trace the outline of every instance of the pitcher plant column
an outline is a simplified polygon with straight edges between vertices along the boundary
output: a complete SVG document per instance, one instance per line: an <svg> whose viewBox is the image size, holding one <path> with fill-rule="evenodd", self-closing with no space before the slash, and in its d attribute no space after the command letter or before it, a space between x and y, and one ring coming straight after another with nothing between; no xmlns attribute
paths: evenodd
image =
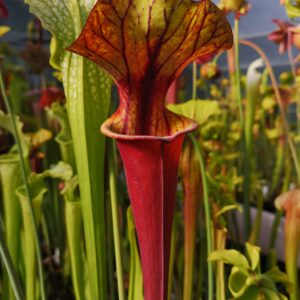
<svg viewBox="0 0 300 300"><path fill-rule="evenodd" d="M102 133L116 140L124 164L129 194L131 201L140 249L144 283L145 300L160 300L167 299L169 256L172 223L177 179L177 169L181 147L185 134L195 129L198 125L193 120L174 114L165 108L165 97L170 86L188 64L195 59L232 47L232 33L228 23L220 10L208 0L197 1L185 0L181 1L111 0L98 0L95 5L81 34L68 50L88 58L101 66L111 75L118 88L120 100L118 109L101 127Z"/></svg>

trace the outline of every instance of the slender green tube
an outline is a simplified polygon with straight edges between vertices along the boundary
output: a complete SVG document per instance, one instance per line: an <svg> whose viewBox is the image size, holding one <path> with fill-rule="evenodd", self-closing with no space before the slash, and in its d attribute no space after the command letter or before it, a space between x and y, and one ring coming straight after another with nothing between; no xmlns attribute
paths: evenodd
<svg viewBox="0 0 300 300"><path fill-rule="evenodd" d="M0 184L2 188L3 216L5 229L3 228L5 235L5 241L14 266L18 266L21 252L20 247L21 240L20 239L21 222L22 218L19 200L15 193L16 189L22 184L18 154L11 155L6 155L0 156ZM2 289L3 293L2 295L3 299L11 300L15 299L13 290L10 284L9 277L5 275L3 279Z"/></svg>
<svg viewBox="0 0 300 300"><path fill-rule="evenodd" d="M198 231L200 236L199 237L199 241L200 245L199 250L199 265L197 269L198 276L197 279L199 283L202 283L198 285L197 284L197 289L196 296L197 294L197 299L201 300L205 300L203 298L203 283L202 285L203 280L206 275L205 268L207 262L206 247L207 243L206 242L206 237L203 230L205 225L204 226L203 210L203 206L200 206L199 221L199 226Z"/></svg>
<svg viewBox="0 0 300 300"><path fill-rule="evenodd" d="M244 115L242 103L241 86L240 62L239 55L239 19L235 17L234 24L234 48L235 70L235 85L236 98L239 110L240 125L242 130L246 135L246 128L244 128L245 124L244 119ZM247 158L248 151L245 152L244 171L244 186L243 190L244 198L244 240L247 240L249 236L251 228L250 207L250 198L249 200L250 188L250 157ZM245 140L245 135L242 140L243 147L247 150L248 146L250 146Z"/></svg>
<svg viewBox="0 0 300 300"><path fill-rule="evenodd" d="M4 239L2 235L2 231L0 231L0 255L2 259L8 273L13 290L15 294L16 299L19 300L25 300L24 292L23 291L18 277L8 250L5 243Z"/></svg>
<svg viewBox="0 0 300 300"><path fill-rule="evenodd" d="M207 257L212 252L214 248L213 243L213 233L211 221L212 216L211 211L210 203L209 202L208 185L206 177L205 166L204 160L199 146L197 141L193 135L189 133L189 138L190 138L195 148L197 159L198 157L201 172L202 176L200 177L202 178L203 194L205 214L206 225L207 243ZM213 263L209 261L208 264L208 300L214 300L214 284Z"/></svg>
<svg viewBox="0 0 300 300"><path fill-rule="evenodd" d="M241 127L242 129L244 126L244 120L242 103L241 88L241 83L240 79L241 79L240 69L239 50L239 21L236 17L234 23L234 48L235 54L234 52L235 60L235 75L236 93L236 98L239 110L239 114Z"/></svg>
<svg viewBox="0 0 300 300"><path fill-rule="evenodd" d="M111 203L111 201L107 201L106 210L106 229L107 251L107 272L109 295L110 299L115 299L117 298L116 293L119 293L118 292L115 287L115 255L113 238L112 212Z"/></svg>
<svg viewBox="0 0 300 300"><path fill-rule="evenodd" d="M22 213L23 217L24 237L24 254L25 272L26 276L25 280L26 288L26 299L36 299L38 292L36 271L37 263L37 258L35 244L35 240L33 224L31 218L31 214L29 205L27 195L22 193L18 188L18 194L21 205ZM37 224L39 224L41 219L42 201L47 189L43 189L40 193L33 198L31 203L33 208L35 219L37 220Z"/></svg>
<svg viewBox="0 0 300 300"><path fill-rule="evenodd" d="M74 54L66 54L63 63L64 84L67 100L67 108L74 148L76 167L78 175L82 210L84 233L86 256L87 260L88 278L91 294L90 298L93 300L107 300L107 257L106 240L104 170L105 139L104 136L99 134L99 126L107 117L110 100L110 82L101 70L90 62L85 59ZM82 26L86 21L87 7L82 1L76 0L65 1L72 16L73 22L71 26L74 30L76 37L82 32Z"/></svg>
<svg viewBox="0 0 300 300"><path fill-rule="evenodd" d="M173 276L175 261L176 244L178 233L176 215L175 215L172 228L171 247L170 258L169 275L168 294L168 300L172 299L171 298L172 286L173 280Z"/></svg>
<svg viewBox="0 0 300 300"><path fill-rule="evenodd" d="M258 100L258 91L257 87L261 76L252 69L253 65L252 64L249 68L247 75L246 104L245 102L245 117L243 131L244 132L243 141L244 156L243 165L243 174L244 178L243 183L243 189L244 211L244 240L247 241L251 232L250 204L251 192L251 175L254 170L253 166L254 139L253 128L255 116L255 111Z"/></svg>
<svg viewBox="0 0 300 300"><path fill-rule="evenodd" d="M294 228L290 228L288 229L288 233L286 229L285 239L285 243L286 271L288 275L290 280L294 285L294 289L293 293L290 294L290 300L299 300L299 294L300 294L299 290L298 271L297 266L299 250L299 241L298 243L299 238L297 230Z"/></svg>
<svg viewBox="0 0 300 300"><path fill-rule="evenodd" d="M127 208L127 234L129 242L130 248L130 274L129 283L128 296L127 300L144 300L143 293L143 279L142 270L139 253L136 238L136 234L135 227L132 214L131 207Z"/></svg>
<svg viewBox="0 0 300 300"><path fill-rule="evenodd" d="M285 140L279 140L276 153L276 162L275 167L272 178L272 181L270 193L271 195L275 192L279 182L280 182L280 178L283 172L284 164L284 160L287 158L285 157L286 151L286 145Z"/></svg>
<svg viewBox="0 0 300 300"><path fill-rule="evenodd" d="M226 300L225 285L225 271L224 262L220 261L218 261L216 265L216 281L217 279L216 286L216 296L217 300ZM224 250L226 245L227 231L225 228L219 228L215 230L215 246L216 250Z"/></svg>
<svg viewBox="0 0 300 300"><path fill-rule="evenodd" d="M269 245L269 251L275 247L276 240L277 238L277 234L281 219L283 215L283 211L281 210L276 210L276 212L274 220L272 226L270 238Z"/></svg>
<svg viewBox="0 0 300 300"><path fill-rule="evenodd" d="M84 291L85 284L84 279L84 263L82 235L82 218L81 203L78 201L73 201L75 200L74 196L70 195L71 196L65 196L65 208L66 226L68 243L70 254L71 265L72 273L72 279L74 290L75 295L77 300L85 300Z"/></svg>
<svg viewBox="0 0 300 300"><path fill-rule="evenodd" d="M27 178L27 170L24 158L19 135L18 134L15 117L13 110L12 104L10 100L7 96L5 90L3 78L2 74L2 70L0 68L0 85L1 93L5 103L8 112L10 116L13 129L14 133L14 137L17 147L19 153L21 172L25 187L31 220L33 226L35 246L37 254L38 268L39 275L40 281L40 288L41 296L42 300L46 300L46 296L44 282L44 277L42 261L42 256L39 241L37 226L33 210L31 193L30 191L29 184Z"/></svg>
<svg viewBox="0 0 300 300"><path fill-rule="evenodd" d="M118 288L119 300L125 300L124 287L123 271L122 262L122 254L119 222L118 213L118 197L116 179L116 152L115 145L112 140L111 145L112 150L109 155L109 180L110 184L111 204L112 214L113 232L115 252L116 257L117 279Z"/></svg>
<svg viewBox="0 0 300 300"><path fill-rule="evenodd" d="M262 217L263 209L263 196L261 192L260 192L257 197L257 212L255 222L253 225L251 234L249 240L250 243L254 245L256 245L258 241L261 228Z"/></svg>

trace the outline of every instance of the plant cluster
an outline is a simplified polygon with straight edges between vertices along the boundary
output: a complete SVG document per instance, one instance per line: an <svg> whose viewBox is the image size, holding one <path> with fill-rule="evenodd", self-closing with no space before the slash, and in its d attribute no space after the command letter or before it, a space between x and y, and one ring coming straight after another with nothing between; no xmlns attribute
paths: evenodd
<svg viewBox="0 0 300 300"><path fill-rule="evenodd" d="M297 20L300 15L299 1L280 1L291 20L272 20L277 27L267 38L279 46L279 54L288 53L290 68L279 74L275 73L267 55L252 41L239 39L239 24L251 9L251 1L237 0L221 0L217 7L209 0L194 1L136 0L25 0L34 16L27 27L27 42L22 51L17 51L2 40L2 36L13 34L13 28L0 25L0 298L5 300L42 299L109 299L152 300L183 299L298 300L300 296L297 265L300 243L300 191L300 73L297 67L299 61L300 31ZM258 56L243 73L240 64L240 47L250 47ZM276 242L285 213L284 240L285 264L277 257ZM274 218L271 232L265 232L263 226L265 210L271 212ZM4 1L0 0L0 18L4 20L10 15ZM220 55L227 56L227 71L219 69ZM226 14L233 14L234 24L232 30L226 18ZM45 37L45 29L51 33L50 48ZM261 247L261 235L267 242L267 247ZM191 100L186 97L189 86L192 90Z"/></svg>

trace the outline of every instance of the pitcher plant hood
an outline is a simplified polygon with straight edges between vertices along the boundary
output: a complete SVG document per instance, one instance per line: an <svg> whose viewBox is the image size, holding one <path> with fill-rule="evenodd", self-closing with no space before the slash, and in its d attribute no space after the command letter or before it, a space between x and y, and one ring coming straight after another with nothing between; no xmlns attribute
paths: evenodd
<svg viewBox="0 0 300 300"><path fill-rule="evenodd" d="M99 0L94 7L82 32L78 38L68 49L93 61L101 66L110 74L117 85L120 97L120 103L116 113L102 125L102 131L105 135L116 138L120 135L132 135L155 136L159 137L170 136L183 131L191 131L195 126L195 122L172 113L165 108L164 102L169 87L191 61L232 47L232 34L230 26L223 14L217 7L208 0L197 1L187 0L128 0L124 1L116 0Z"/></svg>

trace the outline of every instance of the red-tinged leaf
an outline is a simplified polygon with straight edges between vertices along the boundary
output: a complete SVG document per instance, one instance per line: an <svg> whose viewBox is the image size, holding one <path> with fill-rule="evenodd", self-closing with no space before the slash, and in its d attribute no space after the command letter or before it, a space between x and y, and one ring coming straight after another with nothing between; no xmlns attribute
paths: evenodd
<svg viewBox="0 0 300 300"><path fill-rule="evenodd" d="M284 210L286 214L286 218L285 225L286 235L289 235L292 231L294 234L294 232L300 236L300 190L296 189L282 194L277 197L275 201L275 206L279 209L280 209ZM294 239L295 244L296 242L300 243L299 239Z"/></svg>
<svg viewBox="0 0 300 300"><path fill-rule="evenodd" d="M123 1L119 0L103 0L96 3L80 36L68 49L92 60L100 65L111 74L118 87L120 98L120 104L118 110L102 127L102 132L113 137L117 134L138 135L167 136L193 126L191 121L170 112L164 106L165 97L170 85L188 64L194 59L206 56L231 47L232 43L232 35L230 27L223 14L217 7L208 0L197 2L190 0L175 1L155 0L150 1L142 0Z"/></svg>
<svg viewBox="0 0 300 300"><path fill-rule="evenodd" d="M53 102L60 102L65 99L65 96L63 91L56 87L49 87L43 90L42 89L41 96L39 102L39 106L42 108L50 107L51 106Z"/></svg>
<svg viewBox="0 0 300 300"><path fill-rule="evenodd" d="M8 17L8 11L4 2L4 0L0 0L0 19L4 19Z"/></svg>
<svg viewBox="0 0 300 300"><path fill-rule="evenodd" d="M282 54L287 51L287 50L291 45L291 41L289 41L289 30L293 29L293 24L279 19L273 19L272 22L278 26L278 28L268 35L268 39L279 45L279 53Z"/></svg>
<svg viewBox="0 0 300 300"><path fill-rule="evenodd" d="M182 176L184 193L184 290L183 299L193 299L193 291L194 265L196 238L196 233L198 212L201 196L201 178L199 166L196 157L193 145L188 140L181 155L180 167Z"/></svg>
<svg viewBox="0 0 300 300"><path fill-rule="evenodd" d="M167 141L143 139L127 140L117 140L117 144L123 160L124 164L129 194L131 201L136 226L140 249L143 273L145 299L151 300L154 299L158 300L167 299L170 245L174 207L174 202L177 178L177 167L184 134Z"/></svg>
<svg viewBox="0 0 300 300"><path fill-rule="evenodd" d="M184 133L191 131L197 126L194 121L174 113L165 108L165 98L171 84L191 61L199 57L205 57L232 46L232 33L228 23L220 10L208 0L197 2L190 0L99 0L94 7L82 32L78 38L68 49L97 63L110 73L118 88L120 101L117 111L101 127L101 131L106 135L117 139L118 145L124 164L126 176L140 247L144 284L145 300L162 300L167 298L168 272L172 219L174 209L178 160Z"/></svg>

